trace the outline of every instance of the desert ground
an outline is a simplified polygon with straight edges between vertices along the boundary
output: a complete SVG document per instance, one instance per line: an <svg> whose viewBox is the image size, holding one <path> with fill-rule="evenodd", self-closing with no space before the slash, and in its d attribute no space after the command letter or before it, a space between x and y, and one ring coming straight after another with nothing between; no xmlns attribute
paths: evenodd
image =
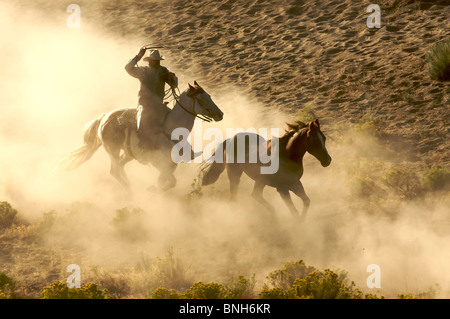
<svg viewBox="0 0 450 319"><path fill-rule="evenodd" d="M449 1L379 0L381 28L367 27L369 1L238 0L150 1L79 1L81 28L68 27L68 1L0 1L1 48L4 64L0 77L0 141L1 151L0 200L3 204L0 228L0 271L16 281L14 298L41 298L42 289L57 281L66 282L68 264L80 265L82 284L96 283L100 289L107 289L113 298L150 298L155 289L162 287L182 293L195 282L217 282L225 285L239 274L254 281L252 298L269 285L267 275L290 261L302 260L311 267L341 271L363 292L396 299L400 293L419 298L450 298L450 190L449 175L450 153L449 130L450 82L430 78L426 54L433 45L450 37L450 5ZM213 186L198 186L198 163L181 163L176 170L177 186L166 192L146 190L157 183L158 170L134 161L125 166L134 195L128 196L109 173L110 158L102 148L76 170L66 171L57 166L62 157L83 143L83 126L95 117L120 107L136 107L139 82L124 71L125 64L146 44L158 45L166 59L161 63L178 76L180 91L197 81L225 114L222 122L196 122L195 127L204 130L211 128L278 128L282 135L286 122L319 120L333 164L324 169L312 155L305 155L302 182L312 202L305 223L297 225L274 188L265 188L264 196L277 208L276 216L270 216L250 197L253 181L243 175L237 201L230 201L226 172ZM366 283L368 264L380 265L381 288L369 288ZM209 141L197 141L194 147L201 151ZM299 198L292 198L300 211L303 204Z"/></svg>

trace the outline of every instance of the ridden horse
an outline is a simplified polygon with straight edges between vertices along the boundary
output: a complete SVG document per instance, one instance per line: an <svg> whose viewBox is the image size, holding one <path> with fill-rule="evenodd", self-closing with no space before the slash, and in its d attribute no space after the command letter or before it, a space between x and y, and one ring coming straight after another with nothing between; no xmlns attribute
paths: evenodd
<svg viewBox="0 0 450 319"><path fill-rule="evenodd" d="M188 89L175 98L175 104L168 114L161 129L155 129L152 137L156 145L151 149L145 149L140 145L137 133L137 123L136 116L138 112L136 108L121 108L102 115L86 124L84 135L84 145L68 154L62 163L67 169L73 169L90 159L99 147L103 145L111 160L110 173L126 190L130 191L130 184L124 170L125 164L134 159L144 165L151 164L161 172L157 183L162 189L166 190L175 186L176 180L173 173L178 165L171 158L171 150L176 142L171 140L171 132L177 128L185 128L190 132L193 127L195 118L200 116L206 120L222 121L223 113L213 101L208 93L203 90L195 80L194 86L189 85Z"/></svg>
<svg viewBox="0 0 450 319"><path fill-rule="evenodd" d="M312 154L325 167L330 165L331 159L325 146L325 137L320 128L318 119L312 122L304 123L299 121L293 124L288 124L288 130L281 138L275 137L267 141L262 137L253 133L239 133L228 139L217 147L213 156L218 152L224 152L220 158L225 159L227 148L234 147L232 160L214 161L207 160L200 169L199 178L203 186L216 182L222 172L227 169L232 200L236 197L241 176L244 172L255 181L252 196L268 210L274 212L272 205L263 198L263 190L266 185L276 188L281 197L286 204L295 219L299 218L298 212L292 201L289 191L292 192L303 200L303 208L301 220L305 219L310 203L310 199L306 194L300 179L303 174L303 166L302 161L306 152ZM251 152L259 152L260 147L266 148L267 154L273 153L271 144L277 144L277 156L273 156L271 160L278 160L278 170L272 174L261 174L261 168L265 165L259 160L252 163L247 160L252 156ZM245 134L248 140L252 140L247 136L256 135L259 141L255 148L246 144L245 157L246 161L242 162L237 161L237 147L239 138L245 138Z"/></svg>

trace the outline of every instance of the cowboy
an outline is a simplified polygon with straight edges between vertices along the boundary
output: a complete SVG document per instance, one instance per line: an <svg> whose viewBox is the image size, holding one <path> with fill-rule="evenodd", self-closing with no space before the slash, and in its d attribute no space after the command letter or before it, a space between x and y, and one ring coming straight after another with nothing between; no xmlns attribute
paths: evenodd
<svg viewBox="0 0 450 319"><path fill-rule="evenodd" d="M160 53L158 49L150 49L142 47L137 55L127 63L125 70L132 76L140 80L139 100L139 109L137 121L138 135L142 146L152 147L154 145L152 137L156 130L160 130L170 110L163 102L165 94L165 86L166 82L172 88L178 87L178 80L175 74L171 72L165 67L160 65L161 60L166 59ZM142 60L148 61L148 66L144 67L136 66L137 62L141 60L147 50L149 55Z"/></svg>
<svg viewBox="0 0 450 319"><path fill-rule="evenodd" d="M175 74L171 72L165 67L160 65L160 61L166 59L160 54L158 49L149 49L149 55L142 60L149 62L148 67L140 67L136 66L137 62L141 60L148 48L142 47L137 55L127 63L125 70L132 76L139 79L141 84L139 92L139 109L137 115L137 133L141 146L145 148L154 148L157 143L157 139L161 137L160 132L167 137L166 133L162 131L162 127L167 116L171 110L163 101L165 94L165 86L166 82L173 90L178 86L178 79ZM203 153L201 152L194 152L189 142L188 145L191 152L191 160Z"/></svg>

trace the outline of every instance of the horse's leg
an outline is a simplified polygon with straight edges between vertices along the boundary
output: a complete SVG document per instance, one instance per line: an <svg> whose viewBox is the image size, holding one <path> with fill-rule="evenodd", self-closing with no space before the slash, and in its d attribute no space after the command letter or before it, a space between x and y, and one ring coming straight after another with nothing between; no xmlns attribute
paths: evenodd
<svg viewBox="0 0 450 319"><path fill-rule="evenodd" d="M243 172L242 168L237 164L231 164L226 166L227 168L227 172L230 183L230 187L231 197L232 200L235 200L239 186L240 179Z"/></svg>
<svg viewBox="0 0 450 319"><path fill-rule="evenodd" d="M112 115L107 118L105 123L99 127L100 132L99 136L106 151L110 157L111 161L110 174L126 189L129 194L131 191L128 180L123 169L124 164L128 161L128 158L121 157L120 154L123 144L125 140L125 133L124 129L120 126L117 120L117 115L113 116Z"/></svg>
<svg viewBox="0 0 450 319"><path fill-rule="evenodd" d="M298 210L296 208L292 201L289 191L289 189L277 189L281 197L285 203L288 207L291 213L295 220L298 220L299 218Z"/></svg>
<svg viewBox="0 0 450 319"><path fill-rule="evenodd" d="M119 159L120 164L124 166L129 162L134 159L134 158L129 155L126 153L125 153L121 155Z"/></svg>
<svg viewBox="0 0 450 319"><path fill-rule="evenodd" d="M120 150L121 150L120 146L114 145L110 145L105 139L103 144L106 151L109 154L111 162L110 173L126 190L129 193L131 193L130 185L128 180L123 169L124 163L121 163Z"/></svg>
<svg viewBox="0 0 450 319"><path fill-rule="evenodd" d="M301 198L303 202L303 208L301 216L300 215L301 221L305 220L308 209L310 205L310 200L308 196L306 194L303 186L301 182L299 181L296 183L295 183L291 190L294 194Z"/></svg>
<svg viewBox="0 0 450 319"><path fill-rule="evenodd" d="M170 161L171 162L166 162L162 165L158 165L157 169L160 171L160 175L158 179L158 187L165 191L172 188L176 186L177 181L174 175L174 172L177 166L176 164Z"/></svg>
<svg viewBox="0 0 450 319"><path fill-rule="evenodd" d="M127 192L131 193L131 191L128 179L125 174L123 169L123 165L120 164L120 161L118 151L116 155L116 153L110 153L111 163L110 174L125 188Z"/></svg>
<svg viewBox="0 0 450 319"><path fill-rule="evenodd" d="M129 189L129 180L125 172L124 168L127 163L132 160L133 160L133 157L132 157L126 153L125 153L120 156L117 167L118 173L120 174L122 181L123 179L128 186Z"/></svg>
<svg viewBox="0 0 450 319"><path fill-rule="evenodd" d="M275 211L272 205L263 198L263 190L265 186L265 184L259 181L255 181L255 184L252 193L252 197L261 204L271 213L275 213Z"/></svg>

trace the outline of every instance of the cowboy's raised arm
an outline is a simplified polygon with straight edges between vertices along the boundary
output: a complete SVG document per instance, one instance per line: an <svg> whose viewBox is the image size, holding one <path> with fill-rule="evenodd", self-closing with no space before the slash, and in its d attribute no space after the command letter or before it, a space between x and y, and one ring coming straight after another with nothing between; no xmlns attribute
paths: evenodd
<svg viewBox="0 0 450 319"><path fill-rule="evenodd" d="M141 60L141 59L145 53L146 49L145 48L141 48L138 54L127 63L125 67L125 70L132 76L140 79L143 75L142 70L138 67L136 66L137 62Z"/></svg>

